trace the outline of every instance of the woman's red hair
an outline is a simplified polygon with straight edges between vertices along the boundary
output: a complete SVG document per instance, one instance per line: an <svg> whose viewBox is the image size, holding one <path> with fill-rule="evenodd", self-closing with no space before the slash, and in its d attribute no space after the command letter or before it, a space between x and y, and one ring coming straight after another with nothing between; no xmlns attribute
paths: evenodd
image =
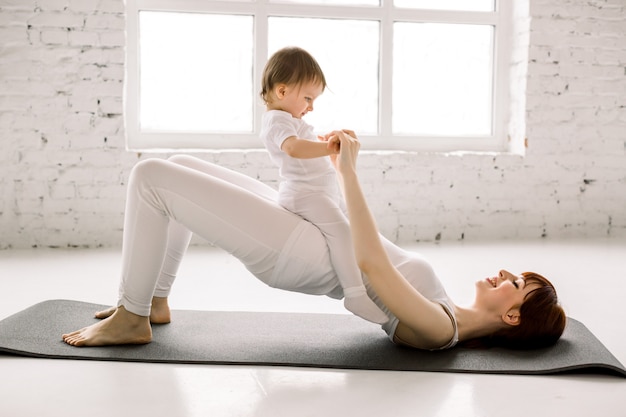
<svg viewBox="0 0 626 417"><path fill-rule="evenodd" d="M566 315L559 303L555 287L545 277L533 272L522 273L527 285L533 284L537 287L527 294L520 308L520 323L515 326L510 326L487 337L472 341L468 341L467 346L472 347L486 347L499 346L516 349L532 349L546 347L556 343L564 331L566 323Z"/></svg>

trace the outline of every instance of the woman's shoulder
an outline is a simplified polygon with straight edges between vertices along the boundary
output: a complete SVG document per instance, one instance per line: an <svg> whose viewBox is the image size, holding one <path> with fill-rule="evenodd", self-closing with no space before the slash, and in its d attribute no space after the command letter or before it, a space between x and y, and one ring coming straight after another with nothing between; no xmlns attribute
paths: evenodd
<svg viewBox="0 0 626 417"><path fill-rule="evenodd" d="M428 330L417 331L399 321L393 336L394 343L423 350L438 350L450 348L456 344L458 340L458 332L455 318L450 314L445 306L440 304L441 309L432 314L429 318Z"/></svg>
<svg viewBox="0 0 626 417"><path fill-rule="evenodd" d="M443 284L432 266L426 259L415 253L406 252L405 256L396 259L394 265L411 285L429 300L434 301L447 297Z"/></svg>
<svg viewBox="0 0 626 417"><path fill-rule="evenodd" d="M444 349L454 346L458 340L457 327L454 306L446 291L442 281L432 266L424 257L417 253L401 249L397 251L390 257L395 260L395 266L408 282L414 288L427 300L438 308L433 309L433 318L438 324L433 331L429 331L427 335L423 333L417 333L404 324L399 323L394 336L394 341L422 349Z"/></svg>

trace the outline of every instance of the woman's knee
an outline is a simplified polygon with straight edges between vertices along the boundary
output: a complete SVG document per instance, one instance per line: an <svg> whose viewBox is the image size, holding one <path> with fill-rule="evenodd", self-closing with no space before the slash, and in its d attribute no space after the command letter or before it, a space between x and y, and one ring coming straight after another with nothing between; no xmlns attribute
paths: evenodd
<svg viewBox="0 0 626 417"><path fill-rule="evenodd" d="M181 154L175 154L177 155L169 156L167 160L173 163L175 163L179 165L188 166L192 164L197 160L196 158L189 155Z"/></svg>
<svg viewBox="0 0 626 417"><path fill-rule="evenodd" d="M154 176L159 174L167 164L166 160L155 158L149 158L151 159L146 159L139 162L133 167L130 176L131 180L136 181L145 181Z"/></svg>

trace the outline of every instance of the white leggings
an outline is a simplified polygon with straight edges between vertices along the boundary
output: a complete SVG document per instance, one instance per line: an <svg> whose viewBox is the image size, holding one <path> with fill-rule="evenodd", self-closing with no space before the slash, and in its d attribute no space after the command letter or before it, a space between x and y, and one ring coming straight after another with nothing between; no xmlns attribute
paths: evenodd
<svg viewBox="0 0 626 417"><path fill-rule="evenodd" d="M149 316L152 296L168 296L180 263L189 243L192 232L237 257L253 275L273 287L313 294L325 294L337 298L343 296L336 275L332 269L325 239L316 227L276 204L277 191L249 177L190 156L178 155L167 160L149 159L138 163L132 170L128 186L123 238L122 273L118 306L122 305L130 312L144 316Z"/></svg>

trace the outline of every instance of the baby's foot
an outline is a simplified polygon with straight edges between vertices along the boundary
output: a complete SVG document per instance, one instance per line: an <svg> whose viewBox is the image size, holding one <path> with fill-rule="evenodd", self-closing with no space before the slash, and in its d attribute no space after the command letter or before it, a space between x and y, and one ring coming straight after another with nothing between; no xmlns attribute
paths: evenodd
<svg viewBox="0 0 626 417"><path fill-rule="evenodd" d="M364 319L378 324L382 324L389 320L385 313L368 297L365 287L361 286L362 287L353 287L344 289L344 307L356 315Z"/></svg>

